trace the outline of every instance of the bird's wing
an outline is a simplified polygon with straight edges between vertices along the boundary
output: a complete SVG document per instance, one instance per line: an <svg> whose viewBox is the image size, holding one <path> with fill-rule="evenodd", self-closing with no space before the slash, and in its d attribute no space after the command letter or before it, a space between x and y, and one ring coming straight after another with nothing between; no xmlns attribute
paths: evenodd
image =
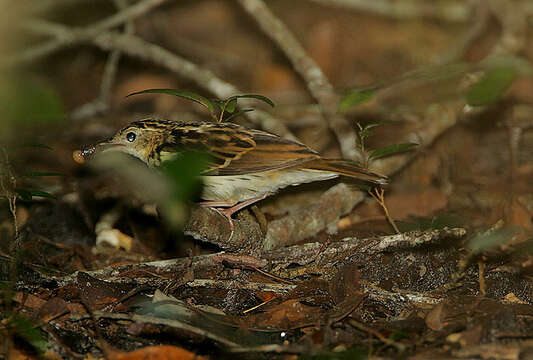
<svg viewBox="0 0 533 360"><path fill-rule="evenodd" d="M250 130L234 124L226 123L193 125L183 125L175 128L172 132L172 141L166 144L162 151L181 151L178 149L194 149L206 151L211 156L211 162L206 175L233 175L246 174L289 167L308 161L319 158L318 154L305 145L294 141L283 139L278 136L257 130Z"/></svg>

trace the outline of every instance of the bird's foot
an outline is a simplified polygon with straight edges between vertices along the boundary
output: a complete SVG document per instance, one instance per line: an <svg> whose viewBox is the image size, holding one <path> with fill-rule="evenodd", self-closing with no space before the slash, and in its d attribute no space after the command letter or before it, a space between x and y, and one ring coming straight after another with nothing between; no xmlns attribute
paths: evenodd
<svg viewBox="0 0 533 360"><path fill-rule="evenodd" d="M233 235L235 227L233 222L232 215L240 210L265 198L269 195L264 193L263 195L246 200L236 204L222 201L207 201L199 203L200 206L208 207L217 212L228 220L231 232L230 239Z"/></svg>

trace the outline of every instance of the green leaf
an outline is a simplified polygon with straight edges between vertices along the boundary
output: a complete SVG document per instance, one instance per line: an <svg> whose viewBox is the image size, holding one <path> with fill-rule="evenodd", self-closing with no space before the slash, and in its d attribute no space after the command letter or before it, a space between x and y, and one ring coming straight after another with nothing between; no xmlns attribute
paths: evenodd
<svg viewBox="0 0 533 360"><path fill-rule="evenodd" d="M533 74L533 69L530 64L529 60L523 57L511 55L499 55L497 56L491 56L486 58L478 63L473 64L475 68L479 68L483 70L489 70L501 68L514 68L519 76L528 76Z"/></svg>
<svg viewBox="0 0 533 360"><path fill-rule="evenodd" d="M228 122L229 121L234 118L248 112L254 111L254 109L243 109L241 110L236 112L224 119L224 121Z"/></svg>
<svg viewBox="0 0 533 360"><path fill-rule="evenodd" d="M470 87L466 94L466 101L471 106L482 106L491 104L500 99L503 94L518 76L518 72L515 68L507 67L503 67L501 68L497 68L487 71L483 77L476 83Z"/></svg>
<svg viewBox="0 0 533 360"><path fill-rule="evenodd" d="M518 233L518 229L514 227L503 227L488 233L479 234L473 238L468 242L467 246L471 251L476 252L496 247L498 245L508 241L512 237Z"/></svg>
<svg viewBox="0 0 533 360"><path fill-rule="evenodd" d="M339 109L341 112L345 112L354 107L372 100L376 92L376 89L352 89L347 92L341 100L339 105Z"/></svg>
<svg viewBox="0 0 533 360"><path fill-rule="evenodd" d="M229 100L241 98L251 98L255 99L260 100L266 103L272 107L275 107L275 105L272 100L262 95L254 94L244 94L240 95L235 95L230 97L225 101Z"/></svg>
<svg viewBox="0 0 533 360"><path fill-rule="evenodd" d="M2 119L12 123L41 124L46 123L55 122L65 119L65 110L61 98L53 85L45 82L36 76L29 74L15 73L2 80L7 86L0 87L0 109L2 109Z"/></svg>
<svg viewBox="0 0 533 360"><path fill-rule="evenodd" d="M62 173L52 172L32 172L24 174L23 175L23 176L28 177L50 177L59 176L63 176L63 174Z"/></svg>
<svg viewBox="0 0 533 360"><path fill-rule="evenodd" d="M34 196L35 197L41 197L55 199L57 198L53 195L47 192L39 190L22 189L18 188L20 189L15 189L16 194L17 193L21 200L26 201L32 201Z"/></svg>
<svg viewBox="0 0 533 360"><path fill-rule="evenodd" d="M41 354L47 351L47 342L45 338L39 329L29 320L19 315L16 315L9 319L9 326L13 331L16 335L23 339L37 350Z"/></svg>
<svg viewBox="0 0 533 360"><path fill-rule="evenodd" d="M169 160L162 163L163 173L171 180L172 190L175 201L183 202L190 200L197 194L201 188L200 174L207 169L208 163L208 158L206 154L195 152L185 152L180 154Z"/></svg>
<svg viewBox="0 0 533 360"><path fill-rule="evenodd" d="M237 104L237 99L235 98L228 101L226 101L225 112L232 113L236 110Z"/></svg>
<svg viewBox="0 0 533 360"><path fill-rule="evenodd" d="M217 105L219 109L223 109L226 102L226 101L221 100L217 99L210 99L210 101L214 103L216 105Z"/></svg>
<svg viewBox="0 0 533 360"><path fill-rule="evenodd" d="M374 159L388 156L396 154L402 152L410 150L419 145L420 144L414 143L402 143L398 144L395 144L379 149L374 150L369 156L369 159Z"/></svg>
<svg viewBox="0 0 533 360"><path fill-rule="evenodd" d="M208 99L200 95L193 92L183 90L171 89L164 89L149 89L137 92L132 93L126 96L127 97L142 94L152 93L163 94L167 94L187 99L197 103L205 107L209 110L211 114L214 114L215 108L212 102Z"/></svg>

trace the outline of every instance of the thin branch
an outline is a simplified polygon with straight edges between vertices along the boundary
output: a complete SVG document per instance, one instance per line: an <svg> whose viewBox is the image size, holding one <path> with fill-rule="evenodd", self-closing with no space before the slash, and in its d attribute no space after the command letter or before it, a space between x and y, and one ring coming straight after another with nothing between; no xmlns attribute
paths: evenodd
<svg viewBox="0 0 533 360"><path fill-rule="evenodd" d="M382 208L384 210L386 218L394 229L397 234L401 233L400 232L394 220L390 215L387 207L385 201L384 193L384 189L383 188L377 189L377 188L368 192Z"/></svg>
<svg viewBox="0 0 533 360"><path fill-rule="evenodd" d="M110 96L113 84L115 80L121 55L121 50L113 50L108 56L108 57L102 78L100 89L100 93L97 98L79 107L72 112L71 117L74 120L80 120L86 118L88 118L107 111L110 105ZM128 20L125 25L124 32L126 35L134 35L135 28L132 20ZM128 0L114 0L115 4L119 11L128 7Z"/></svg>
<svg viewBox="0 0 533 360"><path fill-rule="evenodd" d="M33 61L51 54L54 52L97 35L107 30L144 15L153 8L162 4L169 0L143 0L101 21L94 24L82 31L71 29L71 32L67 32L55 33L56 38L45 43L29 49L18 54L7 58L2 61L2 66L12 66ZM38 33L46 33L48 22L30 21L21 25Z"/></svg>
<svg viewBox="0 0 533 360"><path fill-rule="evenodd" d="M380 0L311 0L317 3L361 11L370 12L379 15L402 19L419 19L425 17L433 18L453 22L464 22L469 19L470 11L468 2L464 1L448 1L437 4L423 0L418 2L408 1Z"/></svg>
<svg viewBox="0 0 533 360"><path fill-rule="evenodd" d="M338 111L339 96L335 92L333 87L320 68L306 53L302 46L283 22L274 15L262 0L238 0L241 5L251 17L255 19L265 34L271 38L279 47L291 62L295 70L302 76L311 94L320 105L324 115L327 119L330 127L338 139L343 156L347 158L355 158L357 154L355 146L356 137L355 132L348 121Z"/></svg>

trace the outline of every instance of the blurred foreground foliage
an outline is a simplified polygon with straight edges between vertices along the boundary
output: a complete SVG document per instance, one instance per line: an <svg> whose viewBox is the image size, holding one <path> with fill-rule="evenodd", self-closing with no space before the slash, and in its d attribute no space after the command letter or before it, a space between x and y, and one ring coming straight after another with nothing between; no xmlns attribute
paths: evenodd
<svg viewBox="0 0 533 360"><path fill-rule="evenodd" d="M362 88L354 88L346 91L339 105L340 111L347 112L358 106L375 99L380 90L409 82L414 86L435 83L439 83L439 89L436 93L442 95L444 83L451 88L443 92L457 98L461 98L470 106L486 106L497 102L516 79L525 76L530 76L533 72L530 64L526 59L516 56L493 56L475 63L458 62L456 63L442 64L424 67L410 71L395 78ZM480 75L472 77L475 73Z"/></svg>
<svg viewBox="0 0 533 360"><path fill-rule="evenodd" d="M18 71L10 72L2 72L2 83L0 87L0 109L2 109L2 119L0 126L0 198L8 201L11 214L15 216L17 198L26 201L31 201L34 196L53 198L54 196L47 192L39 189L39 178L61 175L58 173L34 171L25 164L16 167L14 166L22 150L26 149L51 150L49 146L35 142L24 142L23 137L19 135L19 128L26 128L40 127L52 124L57 124L65 119L65 111L63 103L55 88L34 75Z"/></svg>
<svg viewBox="0 0 533 360"><path fill-rule="evenodd" d="M161 214L168 224L175 229L182 228L188 216L188 203L199 196L202 186L200 175L207 168L208 158L206 154L195 152L184 152L164 162L156 172L141 161L129 155L119 152L109 152L97 155L91 164L98 169L116 174L129 193L134 197L145 203L156 203Z"/></svg>

